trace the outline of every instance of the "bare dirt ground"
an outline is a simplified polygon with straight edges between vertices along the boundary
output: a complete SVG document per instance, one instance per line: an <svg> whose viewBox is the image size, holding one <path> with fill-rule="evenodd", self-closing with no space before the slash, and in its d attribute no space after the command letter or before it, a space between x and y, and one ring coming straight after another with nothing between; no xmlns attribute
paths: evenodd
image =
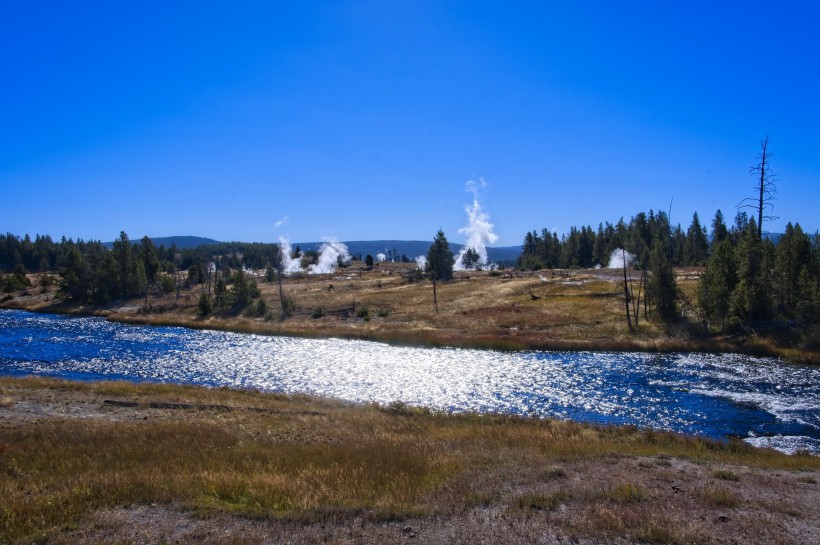
<svg viewBox="0 0 820 545"><path fill-rule="evenodd" d="M395 543L576 543L635 544L639 543L790 544L820 543L820 473L814 459L800 467L793 457L757 458L753 453L737 459L661 454L629 455L603 450L594 454L550 456L506 440L500 443L484 439L490 458L477 457L462 468L460 477L445 481L420 513L384 518L362 508L285 518L274 513L236 514L224 509L202 511L183 501L117 504L86 510L72 523L14 541L63 544L166 543L345 543L368 544ZM287 421L289 442L299 437L320 437L352 419L369 419L362 426L394 435L407 421L366 408L303 398L268 398L258 395L204 393L193 399L151 390L147 392L110 389L7 381L0 388L0 477L21 486L36 478L24 471L10 474L10 458L18 448L14 438L45 428L55 431L82 420L98 423L102 431L135 422L209 424L220 422L233 429ZM419 439L437 436L453 448L467 427L450 436L420 420L411 425ZM579 437L593 437L594 433L581 431ZM34 483L32 491L46 486ZM488 424L479 419L476 428ZM245 439L253 442L253 431Z"/></svg>

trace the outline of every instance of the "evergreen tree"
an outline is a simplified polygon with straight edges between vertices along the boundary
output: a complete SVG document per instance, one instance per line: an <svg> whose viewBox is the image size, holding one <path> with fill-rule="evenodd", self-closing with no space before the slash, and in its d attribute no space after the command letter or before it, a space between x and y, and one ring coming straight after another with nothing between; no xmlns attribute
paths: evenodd
<svg viewBox="0 0 820 545"><path fill-rule="evenodd" d="M480 257L476 250L472 248L468 248L462 257L462 264L464 268L469 270L480 266Z"/></svg>
<svg viewBox="0 0 820 545"><path fill-rule="evenodd" d="M712 233L711 250L714 251L718 244L728 237L728 232L722 212L718 209L716 212L712 222Z"/></svg>
<svg viewBox="0 0 820 545"><path fill-rule="evenodd" d="M695 212L692 219L692 222L687 230L684 251L684 263L688 266L699 266L704 264L706 260L708 248L708 243L706 230L701 226L697 212Z"/></svg>
<svg viewBox="0 0 820 545"><path fill-rule="evenodd" d="M428 251L427 260L427 270L433 279L438 280L449 280L453 278L453 268L455 261L452 251L450 249L449 244L441 228L437 233Z"/></svg>
<svg viewBox="0 0 820 545"><path fill-rule="evenodd" d="M205 317L213 313L214 309L214 305L212 299L207 293L203 292L200 296L198 302L198 312L201 317Z"/></svg>
<svg viewBox="0 0 820 545"><path fill-rule="evenodd" d="M135 296L140 295L143 291L140 285L142 279L138 278L137 269L137 260L132 245L126 233L122 230L119 237L114 243L112 251L116 267L115 275L116 281L112 283L106 282L109 300L125 296ZM145 265L143 262L143 276L146 276Z"/></svg>
<svg viewBox="0 0 820 545"><path fill-rule="evenodd" d="M788 223L784 234L779 240L776 250L776 287L779 309L783 312L790 314L795 310L796 299L799 285L799 278L802 270L811 264L812 253L811 242L798 223L795 227ZM807 269L806 279L810 282L812 276Z"/></svg>
<svg viewBox="0 0 820 545"><path fill-rule="evenodd" d="M759 233L756 222L753 218L748 223L744 232L739 241L735 251L735 258L737 263L738 283L732 295L732 306L734 315L748 323L753 321L769 319L772 314L770 295L768 280L768 260L763 243L759 237Z"/></svg>
<svg viewBox="0 0 820 545"><path fill-rule="evenodd" d="M141 240L138 251L139 257L142 260L145 271L147 281L153 284L156 280L156 275L160 269L160 263L156 248L153 242L149 237L145 236Z"/></svg>
<svg viewBox="0 0 820 545"><path fill-rule="evenodd" d="M698 302L704 317L712 326L719 324L718 330L724 330L731 310L730 301L731 295L737 284L737 276L734 252L734 247L728 238L724 238L715 248L708 260L705 271L701 277L698 287Z"/></svg>
<svg viewBox="0 0 820 545"><path fill-rule="evenodd" d="M666 323L670 323L678 319L678 308L677 301L678 293L676 281L669 257L668 244L664 238L659 238L654 244L650 258L650 274L647 288L662 320Z"/></svg>

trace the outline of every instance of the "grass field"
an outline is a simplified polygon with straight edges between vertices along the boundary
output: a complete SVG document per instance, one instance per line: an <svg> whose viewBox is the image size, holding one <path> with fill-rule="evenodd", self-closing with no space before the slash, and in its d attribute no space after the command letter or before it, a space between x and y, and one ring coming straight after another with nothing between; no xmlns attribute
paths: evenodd
<svg viewBox="0 0 820 545"><path fill-rule="evenodd" d="M83 308L60 301L54 287L42 294L36 287L15 295L0 306L46 311L101 314L112 320L136 323L169 324L257 333L359 338L411 344L471 346L502 349L611 350L737 352L785 357L797 361L820 364L820 328L773 327L731 336L710 336L698 318L696 291L700 268L676 269L681 296L681 320L671 328L659 323L639 308L637 332L630 333L625 320L622 271L602 269L523 272L511 270L456 273L454 280L437 284L438 304L434 306L432 284L425 280L411 281L414 264L381 263L370 272L357 263L329 275L298 275L285 278L283 291L297 306L294 315L281 321L278 285L257 277L257 282L270 313L268 319L239 316L198 318L196 303L205 286L182 289L179 294L149 294L147 311L143 299L117 302L105 308ZM633 291L637 297L638 277L633 279ZM36 275L32 275L33 285L39 284Z"/></svg>
<svg viewBox="0 0 820 545"><path fill-rule="evenodd" d="M820 458L804 455L789 456L735 442L723 443L626 427L592 427L571 422L495 416L433 414L401 406L358 406L314 398L170 385L116 383L76 383L37 378L0 380L0 543L281 543L379 543L412 540L421 543L557 543L573 539L577 542L660 543L808 543L820 540Z"/></svg>

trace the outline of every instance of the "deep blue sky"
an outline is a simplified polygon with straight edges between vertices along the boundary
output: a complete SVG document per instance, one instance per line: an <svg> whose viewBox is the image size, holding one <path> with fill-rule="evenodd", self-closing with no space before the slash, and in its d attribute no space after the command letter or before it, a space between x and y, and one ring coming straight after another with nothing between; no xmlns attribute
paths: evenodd
<svg viewBox="0 0 820 545"><path fill-rule="evenodd" d="M5 2L0 10L0 179L2 231L111 240L123 229L132 237L192 234L224 240L272 241L282 234L293 240L431 239L440 226L454 242L463 242L456 231L466 223L466 180L487 180L479 200L495 225L499 246L519 245L526 231L545 227L564 232L571 226L617 220L647 209L667 209L673 197L672 220L687 227L695 210L707 225L718 207L731 219L740 200L753 194L754 179L748 172L767 133L779 190L774 213L782 218L764 227L781 232L786 221L799 222L811 233L820 227L820 2L530 2L240 2L93 2L83 2Z"/></svg>

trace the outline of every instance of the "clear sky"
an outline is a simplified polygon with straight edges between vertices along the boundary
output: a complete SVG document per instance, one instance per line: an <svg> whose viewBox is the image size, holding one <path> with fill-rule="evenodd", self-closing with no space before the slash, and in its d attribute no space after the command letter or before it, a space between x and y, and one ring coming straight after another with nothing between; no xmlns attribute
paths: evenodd
<svg viewBox="0 0 820 545"><path fill-rule="evenodd" d="M666 209L673 198L672 221L687 227L695 210L707 225L718 207L730 221L740 200L753 195L754 178L749 173L767 133L778 187L774 213L781 217L764 228L779 232L789 220L814 233L820 223L820 2L694 1L427 2L423 1L321 2L5 2L0 10L0 231L112 241L123 229L133 238L190 234L225 240L274 242L281 234L293 240L431 239L440 226L454 243L467 220L464 207L472 201L464 182L485 179L478 198L503 246L520 244L526 231L545 227L564 233L570 226L626 219L640 211Z"/></svg>

